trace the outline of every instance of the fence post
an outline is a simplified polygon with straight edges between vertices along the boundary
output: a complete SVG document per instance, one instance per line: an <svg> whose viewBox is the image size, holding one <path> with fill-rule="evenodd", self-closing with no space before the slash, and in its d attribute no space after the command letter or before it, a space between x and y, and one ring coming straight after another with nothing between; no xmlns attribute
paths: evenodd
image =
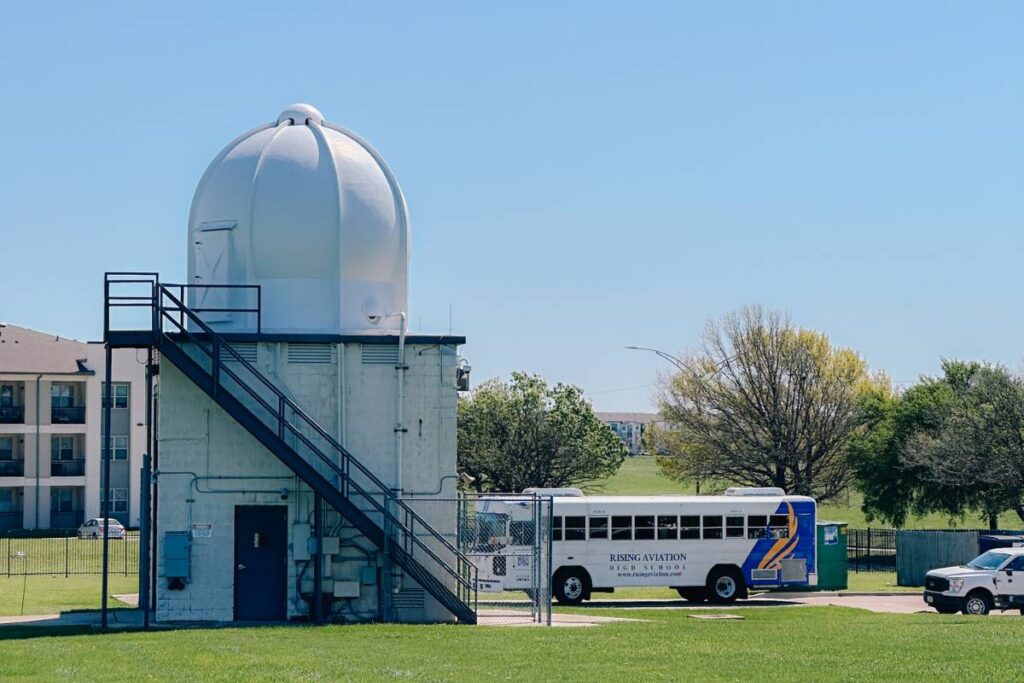
<svg viewBox="0 0 1024 683"><path fill-rule="evenodd" d="M69 574L69 543L70 537L65 536L65 578L68 578Z"/></svg>
<svg viewBox="0 0 1024 683"><path fill-rule="evenodd" d="M871 529L872 528L868 527L867 532L867 543L868 565L868 570L869 572L873 570L873 560L871 548Z"/></svg>
<svg viewBox="0 0 1024 683"><path fill-rule="evenodd" d="M11 554L10 550L11 542L11 538L9 535L7 538L7 573L8 579L11 575Z"/></svg>

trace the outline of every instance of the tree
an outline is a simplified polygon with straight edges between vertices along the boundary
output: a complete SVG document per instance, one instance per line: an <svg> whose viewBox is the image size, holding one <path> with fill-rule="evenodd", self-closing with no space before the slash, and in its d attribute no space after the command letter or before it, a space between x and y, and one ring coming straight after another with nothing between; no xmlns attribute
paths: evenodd
<svg viewBox="0 0 1024 683"><path fill-rule="evenodd" d="M1002 366L975 365L948 412L941 429L934 433L920 429L906 444L902 457L904 467L918 471L923 486L937 486L952 493L934 501L933 508L954 514L962 514L965 509L975 509L988 521L990 529L997 529L1000 512L1013 509L1024 520L1024 393L1024 383Z"/></svg>
<svg viewBox="0 0 1024 683"><path fill-rule="evenodd" d="M470 398L460 400L458 408L458 463L461 471L475 478L474 487L478 490L517 492L529 487L566 487L609 476L616 472L627 455L626 447L610 428L598 420L577 386L559 384L550 388L540 376L514 372L510 384L493 379L480 386Z"/></svg>
<svg viewBox="0 0 1024 683"><path fill-rule="evenodd" d="M850 439L863 425L860 397L864 392L886 386L884 378L870 378L865 362L851 350L833 348L824 334L795 327L786 316L757 307L749 307L707 325L701 352L682 358L680 370L662 385L661 411L669 427L675 430L672 450L661 458L663 471L669 476L719 481L752 486L778 486L791 493L810 495L824 501L846 490L853 476L846 457Z"/></svg>
<svg viewBox="0 0 1024 683"><path fill-rule="evenodd" d="M849 459L863 498L862 508L868 520L879 518L895 527L902 527L910 514L922 515L940 508L947 511L960 508L964 502L958 492L928 479L925 467L908 461L905 455L908 442L920 435L935 435L941 431L956 399L956 387L964 384L959 379L970 373L970 368L963 364L946 364L946 377L941 379L926 379L898 396L886 391L866 391L859 397L865 428L852 435L849 447Z"/></svg>

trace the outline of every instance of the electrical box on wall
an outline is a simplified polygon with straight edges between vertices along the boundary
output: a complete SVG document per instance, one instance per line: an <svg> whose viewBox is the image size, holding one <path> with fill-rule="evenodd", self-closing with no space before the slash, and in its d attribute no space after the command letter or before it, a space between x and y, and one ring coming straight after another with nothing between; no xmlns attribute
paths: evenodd
<svg viewBox="0 0 1024 683"><path fill-rule="evenodd" d="M190 557L191 535L190 531L166 531L164 535L163 544L164 566L164 577L171 580L187 581L190 577Z"/></svg>
<svg viewBox="0 0 1024 683"><path fill-rule="evenodd" d="M292 546L293 560L300 561L310 560L311 544L311 525L307 524L294 524L292 527Z"/></svg>

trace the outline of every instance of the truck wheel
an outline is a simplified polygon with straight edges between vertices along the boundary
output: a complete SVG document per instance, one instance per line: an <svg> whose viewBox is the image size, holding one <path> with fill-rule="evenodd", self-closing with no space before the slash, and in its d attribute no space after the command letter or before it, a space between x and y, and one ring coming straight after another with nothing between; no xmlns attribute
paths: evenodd
<svg viewBox="0 0 1024 683"><path fill-rule="evenodd" d="M987 615L992 608L992 600L987 592L980 590L970 592L965 599L961 610L964 615Z"/></svg>
<svg viewBox="0 0 1024 683"><path fill-rule="evenodd" d="M582 603L586 594L587 578L582 570L575 568L558 571L554 581L554 593L559 605L576 606Z"/></svg>
<svg viewBox="0 0 1024 683"><path fill-rule="evenodd" d="M707 580L707 594L709 601L717 603L730 603L735 601L743 591L743 580L741 575L733 569L727 568L717 568L710 573Z"/></svg>
<svg viewBox="0 0 1024 683"><path fill-rule="evenodd" d="M707 596L706 589L702 588L686 587L680 587L676 589L681 598L690 602L698 603L706 600Z"/></svg>

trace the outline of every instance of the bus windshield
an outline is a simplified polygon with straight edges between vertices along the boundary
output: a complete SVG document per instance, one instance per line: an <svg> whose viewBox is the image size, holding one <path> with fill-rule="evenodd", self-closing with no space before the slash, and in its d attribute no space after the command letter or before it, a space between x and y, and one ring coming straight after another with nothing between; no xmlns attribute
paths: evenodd
<svg viewBox="0 0 1024 683"><path fill-rule="evenodd" d="M989 570L997 569L1002 564L1009 558L1008 554L1004 553L989 551L977 557L965 566L976 569Z"/></svg>
<svg viewBox="0 0 1024 683"><path fill-rule="evenodd" d="M509 515L499 513L479 512L476 516L476 544L478 550L494 551L505 547L506 527Z"/></svg>

